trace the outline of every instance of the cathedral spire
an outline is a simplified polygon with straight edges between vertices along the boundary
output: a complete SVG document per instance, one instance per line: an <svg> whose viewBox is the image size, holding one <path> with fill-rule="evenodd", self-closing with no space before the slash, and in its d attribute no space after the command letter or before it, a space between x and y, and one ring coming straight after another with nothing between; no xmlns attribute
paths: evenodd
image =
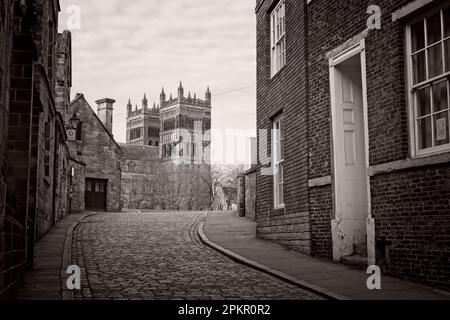
<svg viewBox="0 0 450 320"><path fill-rule="evenodd" d="M209 86L208 85L207 90L205 95L205 99L209 106L211 106L212 98L212 97Z"/></svg>
<svg viewBox="0 0 450 320"><path fill-rule="evenodd" d="M146 93L144 93L144 96L142 102L142 106L144 110L146 110L148 106L148 101L146 95Z"/></svg>
<svg viewBox="0 0 450 320"><path fill-rule="evenodd" d="M178 98L180 101L183 97L184 99L184 90L181 80L180 83L178 90Z"/></svg>
<svg viewBox="0 0 450 320"><path fill-rule="evenodd" d="M165 104L166 100L166 95L164 89L164 87L162 87L162 90L160 96L160 105L163 106Z"/></svg>
<svg viewBox="0 0 450 320"><path fill-rule="evenodd" d="M130 98L127 105L127 116L130 117L132 111L132 107L131 100Z"/></svg>

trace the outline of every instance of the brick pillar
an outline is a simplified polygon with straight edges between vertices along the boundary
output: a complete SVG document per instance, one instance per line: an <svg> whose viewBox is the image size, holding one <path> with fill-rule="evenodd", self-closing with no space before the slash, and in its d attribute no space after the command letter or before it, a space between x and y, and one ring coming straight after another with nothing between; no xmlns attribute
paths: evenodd
<svg viewBox="0 0 450 320"><path fill-rule="evenodd" d="M238 207L237 211L239 216L241 217L245 217L245 177L246 176L242 175L238 177Z"/></svg>

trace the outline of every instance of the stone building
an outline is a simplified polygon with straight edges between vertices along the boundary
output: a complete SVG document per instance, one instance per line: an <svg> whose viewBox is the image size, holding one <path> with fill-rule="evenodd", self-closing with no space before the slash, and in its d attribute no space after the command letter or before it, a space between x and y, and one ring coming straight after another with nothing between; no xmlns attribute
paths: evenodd
<svg viewBox="0 0 450 320"><path fill-rule="evenodd" d="M130 99L127 106L127 144L150 146L159 147L160 131L160 118L159 107L154 103L151 109L148 106L148 101L145 94L142 103L142 107L138 110L137 105L133 111L131 101Z"/></svg>
<svg viewBox="0 0 450 320"><path fill-rule="evenodd" d="M145 95L142 104L142 108L132 109L131 100L127 106L127 144L122 146L122 203L124 208L139 209L208 210L212 205L211 192L210 142L211 116L211 93L208 87L204 100L198 99L196 94L185 97L183 87L180 82L177 98L173 98L172 93L167 100L163 87L160 97L159 104L154 103L152 109L148 109L148 102Z"/></svg>
<svg viewBox="0 0 450 320"><path fill-rule="evenodd" d="M450 281L450 164L449 80L450 70L450 11L448 1L414 0L378 1L376 7L365 1L331 1L257 0L257 121L259 132L256 218L260 237L277 241L303 253L349 263L378 264L390 273L448 288Z"/></svg>
<svg viewBox="0 0 450 320"><path fill-rule="evenodd" d="M12 297L20 284L24 270L33 266L33 250L35 242L42 238L69 210L72 187L70 177L72 170L64 119L65 115L58 112L56 100L57 67L58 45L64 42L66 47L70 48L70 35L67 31L62 35L58 34L57 27L60 8L58 0L43 0L11 1L7 0L0 5L0 73L1 77L0 98L0 297ZM67 98L70 94L70 81L59 93ZM70 70L70 61L65 61L66 68L60 76L70 79L65 70ZM70 49L64 52L70 56ZM66 41L57 41L65 37Z"/></svg>
<svg viewBox="0 0 450 320"><path fill-rule="evenodd" d="M121 148L112 135L113 105L115 101L111 99L103 99L97 101L97 114L93 111L83 94L78 94L70 104L69 109L70 118L67 125L72 128L68 143L71 155L81 162L86 164L85 175L85 186L81 181L81 186L84 190L85 198L85 210L121 211L120 201L121 185Z"/></svg>

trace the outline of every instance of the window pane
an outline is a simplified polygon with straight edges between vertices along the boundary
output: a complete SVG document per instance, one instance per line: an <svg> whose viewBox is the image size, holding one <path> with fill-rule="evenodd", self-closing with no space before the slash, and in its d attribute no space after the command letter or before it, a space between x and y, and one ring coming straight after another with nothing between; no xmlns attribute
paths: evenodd
<svg viewBox="0 0 450 320"><path fill-rule="evenodd" d="M412 40L412 51L413 53L425 47L424 27L424 23L425 22L421 21L411 26Z"/></svg>
<svg viewBox="0 0 450 320"><path fill-rule="evenodd" d="M442 50L441 43L439 44L434 46L429 49L428 50L428 60L429 74L429 78L432 78L437 76L443 73L443 69Z"/></svg>
<svg viewBox="0 0 450 320"><path fill-rule="evenodd" d="M440 12L439 12L434 15L426 19L427 27L428 46L442 39L441 21L440 16Z"/></svg>
<svg viewBox="0 0 450 320"><path fill-rule="evenodd" d="M426 78L425 57L425 52L420 52L412 57L413 69L413 80L414 84L416 84L422 82L427 79Z"/></svg>
<svg viewBox="0 0 450 320"><path fill-rule="evenodd" d="M418 117L426 116L431 114L431 110L430 87L426 87L426 88L418 90L417 95L417 107Z"/></svg>
<svg viewBox="0 0 450 320"><path fill-rule="evenodd" d="M449 72L450 70L450 39L445 41L445 54L446 68L446 72Z"/></svg>
<svg viewBox="0 0 450 320"><path fill-rule="evenodd" d="M443 10L444 16L444 27L445 37L449 37L450 35L450 7Z"/></svg>
<svg viewBox="0 0 450 320"><path fill-rule="evenodd" d="M435 85L433 85L433 112L437 112L448 109L447 85L447 81L443 81Z"/></svg>
<svg viewBox="0 0 450 320"><path fill-rule="evenodd" d="M435 143L434 141L435 146L445 145L446 144L450 143L449 137L448 114L450 114L446 111L433 116L434 126L434 131Z"/></svg>
<svg viewBox="0 0 450 320"><path fill-rule="evenodd" d="M426 117L428 118L418 120L418 138L419 150L423 150L432 147L432 140L431 121L431 117Z"/></svg>

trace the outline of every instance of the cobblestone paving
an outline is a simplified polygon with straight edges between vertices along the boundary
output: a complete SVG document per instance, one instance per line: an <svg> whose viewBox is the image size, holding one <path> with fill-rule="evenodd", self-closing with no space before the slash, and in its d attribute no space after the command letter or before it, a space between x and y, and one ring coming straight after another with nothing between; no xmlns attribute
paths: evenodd
<svg viewBox="0 0 450 320"><path fill-rule="evenodd" d="M199 220L203 217L202 213L165 212L137 214L128 213L118 214L102 214L85 219L74 231L72 257L73 262L81 267L83 276L82 283L83 290L75 295L75 299L173 299L177 300L218 299L254 299L258 300L273 299L308 300L322 298L265 274L234 262L202 244L198 238L196 228Z"/></svg>

